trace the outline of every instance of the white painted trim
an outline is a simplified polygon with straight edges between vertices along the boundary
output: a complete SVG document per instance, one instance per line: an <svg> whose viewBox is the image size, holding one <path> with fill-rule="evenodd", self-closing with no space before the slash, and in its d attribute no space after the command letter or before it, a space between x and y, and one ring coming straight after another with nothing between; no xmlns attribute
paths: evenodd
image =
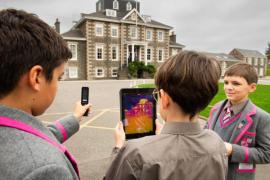
<svg viewBox="0 0 270 180"><path fill-rule="evenodd" d="M95 67L95 77L100 78L105 77L105 71L103 67ZM99 76L98 74L98 70L101 69L102 71L102 75Z"/></svg>
<svg viewBox="0 0 270 180"><path fill-rule="evenodd" d="M158 30L157 33L157 41L159 42L163 42L164 40L164 33L165 35L164 31L162 31ZM159 37L159 34L161 31L162 35L162 39L160 41Z"/></svg>
<svg viewBox="0 0 270 180"><path fill-rule="evenodd" d="M133 8L127 15L126 13L126 17L125 15L121 20L126 20L134 11L138 17L139 16L144 23L146 23L145 19L142 17L136 9L137 8Z"/></svg>
<svg viewBox="0 0 270 180"><path fill-rule="evenodd" d="M104 44L95 44L95 54L96 60L101 61L104 59ZM102 50L102 56L101 54L102 58L100 59L98 59L98 48L101 48Z"/></svg>
<svg viewBox="0 0 270 180"><path fill-rule="evenodd" d="M111 37L116 38L120 37L119 36L119 26L115 25L111 25ZM117 36L113 36L113 32L112 34L114 28L115 29L117 30Z"/></svg>
<svg viewBox="0 0 270 180"><path fill-rule="evenodd" d="M62 36L64 40L73 40L82 41L86 41L86 38L70 37L64 37Z"/></svg>
<svg viewBox="0 0 270 180"><path fill-rule="evenodd" d="M73 61L77 61L78 59L78 43L76 42L67 42L69 48L71 52L72 52L71 48L71 46L75 46L75 52L75 56L73 56L74 54L72 53L72 57L70 60Z"/></svg>
<svg viewBox="0 0 270 180"><path fill-rule="evenodd" d="M145 32L145 40L148 41L153 41L153 30L151 29L146 29ZM149 39L147 39L147 32L150 32L151 34L151 38Z"/></svg>
<svg viewBox="0 0 270 180"><path fill-rule="evenodd" d="M78 67L73 66L69 66L71 67L68 67L68 71L69 73L68 77L71 79L74 78L78 78ZM71 71L75 71L76 72L72 72L71 74ZM72 73L73 73L75 74L73 75ZM72 74L72 77L71 75Z"/></svg>
<svg viewBox="0 0 270 180"><path fill-rule="evenodd" d="M164 48L157 48L157 62L164 62ZM162 60L159 60L159 51L162 50Z"/></svg>
<svg viewBox="0 0 270 180"><path fill-rule="evenodd" d="M114 67L112 67L111 70L111 77L117 77L119 69L120 68ZM117 70L117 74L114 76L113 74L113 70Z"/></svg>
<svg viewBox="0 0 270 180"><path fill-rule="evenodd" d="M99 36L100 37L104 36L104 24L102 23L95 23L95 36ZM102 31L101 34L97 34L97 28L101 28Z"/></svg>
<svg viewBox="0 0 270 180"><path fill-rule="evenodd" d="M119 46L116 44L112 44L111 47L111 60L114 61L119 61ZM116 47L116 59L113 59L113 47Z"/></svg>

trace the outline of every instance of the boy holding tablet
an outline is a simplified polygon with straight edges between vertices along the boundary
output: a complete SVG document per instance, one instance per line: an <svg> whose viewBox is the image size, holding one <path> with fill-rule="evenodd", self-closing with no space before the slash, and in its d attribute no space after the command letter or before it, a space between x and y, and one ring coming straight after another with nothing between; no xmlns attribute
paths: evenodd
<svg viewBox="0 0 270 180"><path fill-rule="evenodd" d="M157 179L190 179L225 180L227 171L227 160L226 149L224 143L218 135L212 131L208 130L203 130L198 122L199 112L205 108L218 91L218 81L220 77L220 67L216 61L196 52L190 51L184 51L166 60L159 69L155 78L156 89L153 93L158 95L158 100L160 115L166 122L161 132L161 134L128 141L124 144L125 136L122 123L118 124L115 132L116 148L114 148L115 157L106 174L105 179L115 180L134 179L156 180Z"/></svg>

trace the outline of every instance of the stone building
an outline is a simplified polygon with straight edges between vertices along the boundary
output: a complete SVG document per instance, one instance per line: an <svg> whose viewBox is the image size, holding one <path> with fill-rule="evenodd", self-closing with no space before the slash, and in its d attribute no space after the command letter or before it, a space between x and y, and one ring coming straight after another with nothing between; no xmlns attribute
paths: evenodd
<svg viewBox="0 0 270 180"><path fill-rule="evenodd" d="M68 32L63 33L62 36L67 42L73 54L72 58L68 63L65 79L67 80L88 79L102 79L119 78L119 74L121 76L127 77L127 67L130 62L137 61L143 61L146 65L151 64L157 67L162 63L170 56L182 50L185 46L176 42L176 36L172 31L173 28L167 25L154 20L150 16L140 14L140 3L134 0L98 0L96 3L96 12L88 14L81 14L81 17ZM56 28L59 32L60 23L56 21Z"/></svg>
<svg viewBox="0 0 270 180"><path fill-rule="evenodd" d="M229 54L237 58L254 66L257 71L257 72L260 78L261 77L266 76L267 63L267 59L266 56L265 56L259 52L255 50L251 50L235 48Z"/></svg>

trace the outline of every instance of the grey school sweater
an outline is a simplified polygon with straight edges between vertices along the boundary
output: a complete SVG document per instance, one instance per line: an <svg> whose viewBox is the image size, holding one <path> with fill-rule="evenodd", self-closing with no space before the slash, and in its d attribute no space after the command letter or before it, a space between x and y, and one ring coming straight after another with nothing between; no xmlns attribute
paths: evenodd
<svg viewBox="0 0 270 180"><path fill-rule="evenodd" d="M78 179L77 175L70 162L64 154L55 147L44 140L31 134L12 128L0 126L0 180L65 180L76 180ZM62 130L54 124L46 127L37 119L24 112L17 109L13 109L2 105L0 105L0 116L8 117L24 123L38 130L46 135L51 139L57 142L62 143L76 132L79 130L79 124L74 116L66 116L58 121L58 125L61 124ZM63 127L66 133L63 135Z"/></svg>

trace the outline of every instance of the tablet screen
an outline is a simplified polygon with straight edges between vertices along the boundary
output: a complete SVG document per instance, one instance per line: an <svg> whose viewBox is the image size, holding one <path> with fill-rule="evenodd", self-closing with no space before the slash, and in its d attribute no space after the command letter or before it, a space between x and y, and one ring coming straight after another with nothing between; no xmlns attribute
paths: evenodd
<svg viewBox="0 0 270 180"><path fill-rule="evenodd" d="M151 89L139 91L133 92L122 92L122 105L121 109L122 113L122 120L123 122L126 135L131 135L130 138L133 135L142 135L137 137L139 137L150 134L154 134L155 125L154 123L156 116L156 103L154 98L152 94L152 87Z"/></svg>

